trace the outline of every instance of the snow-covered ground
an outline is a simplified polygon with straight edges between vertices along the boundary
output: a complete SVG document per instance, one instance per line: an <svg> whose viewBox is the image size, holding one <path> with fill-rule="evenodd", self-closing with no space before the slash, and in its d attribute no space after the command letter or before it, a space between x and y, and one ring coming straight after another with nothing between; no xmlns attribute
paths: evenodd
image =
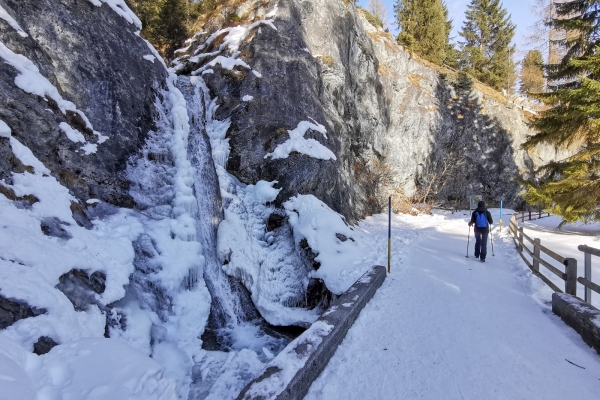
<svg viewBox="0 0 600 400"><path fill-rule="evenodd" d="M393 252L392 271L378 292L361 314L323 373L313 384L305 399L392 399L405 398L438 399L574 399L597 398L600 391L600 356L585 344L579 335L552 313L550 304L551 290L537 278L533 277L516 252L505 228L501 235L494 233L495 257L489 254L485 265L473 258L465 258L467 243L467 212L442 213L432 216L393 215ZM360 230L367 233L374 263L386 265L387 216L380 215L369 218L360 224ZM491 210L494 220L498 220L498 210Z"/></svg>

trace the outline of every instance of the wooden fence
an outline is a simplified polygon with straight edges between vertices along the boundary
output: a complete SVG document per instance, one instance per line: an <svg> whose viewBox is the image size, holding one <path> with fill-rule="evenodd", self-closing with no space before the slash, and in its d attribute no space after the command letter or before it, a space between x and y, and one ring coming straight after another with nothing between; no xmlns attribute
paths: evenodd
<svg viewBox="0 0 600 400"><path fill-rule="evenodd" d="M545 213L540 210L538 211L533 211L533 213L530 209L529 211L523 211L513 214L517 220L520 219L522 223L523 222L525 221L526 215L528 216L528 220L532 220L544 218L550 216L550 213Z"/></svg>
<svg viewBox="0 0 600 400"><path fill-rule="evenodd" d="M578 277L576 280L584 286L584 301L591 304L591 292L593 291L600 294L600 285L596 284L592 282L591 263L591 255L600 256L600 249L598 249L584 245L578 246L578 250L584 252L584 277Z"/></svg>
<svg viewBox="0 0 600 400"><path fill-rule="evenodd" d="M600 249L595 248L584 245L578 246L578 250L584 253L584 277L577 277L577 260L572 258L565 258L542 245L540 239L533 239L523 232L523 228L518 225L518 220L524 221L525 212L513 214L510 219L510 231L519 254L528 267L532 270L532 273L543 281L556 292L564 292L540 272L540 264L566 282L564 293L577 296L577 281L584 286L584 301L591 304L591 298L592 290L600 295L600 286L592 281L591 263L592 255L600 257ZM541 258L542 252L563 266L558 267ZM527 247L526 241L532 245L532 249ZM524 254L530 255L531 261ZM564 267L564 271L559 269Z"/></svg>
<svg viewBox="0 0 600 400"><path fill-rule="evenodd" d="M560 278L565 281L565 286L564 293L570 294L576 297L577 289L577 260L573 258L567 258L563 257L551 250L541 244L541 240L537 238L533 239L524 233L523 228L518 226L517 214L513 214L510 220L509 228L516 246L519 254L528 267L531 269L532 273L543 281L555 291L562 293L563 291L544 275L540 271L540 265ZM552 264L541 257L542 252L562 265L559 267ZM532 245L532 249L528 248L525 241L527 241ZM531 261L526 257L524 253L530 256Z"/></svg>

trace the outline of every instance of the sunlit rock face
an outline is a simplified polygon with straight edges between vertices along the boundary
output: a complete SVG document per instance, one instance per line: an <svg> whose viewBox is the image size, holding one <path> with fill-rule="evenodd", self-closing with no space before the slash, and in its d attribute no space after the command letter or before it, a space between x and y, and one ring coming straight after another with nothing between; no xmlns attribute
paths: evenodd
<svg viewBox="0 0 600 400"><path fill-rule="evenodd" d="M451 70L434 66L409 54L396 44L391 35L371 25L354 5L339 0L282 0L269 2L279 7L274 15L265 17L268 2L225 2L205 23L203 32L194 37L187 49L180 53L179 73L201 75L218 101L217 118L232 120L227 135L231 149L226 169L243 183L252 184L259 180L276 181L282 189L276 201L280 204L298 193L311 193L351 221L381 210L388 195L403 193L409 196L428 194L430 199L446 205L465 206L468 193L479 193L492 202L503 200L507 206L517 206L520 188L513 178L529 174L537 164L562 156L549 148L537 148L527 153L520 146L532 132L527 125L528 114L496 92L477 84L473 89L462 87ZM317 151L309 152L295 148L284 158L276 158L277 149L289 143L303 121L312 121L325 128L302 130L304 139L312 139L331 151L335 157L324 157ZM248 30L247 39L227 53L232 16ZM236 63L221 63L206 55L224 49L224 54L235 57Z"/></svg>

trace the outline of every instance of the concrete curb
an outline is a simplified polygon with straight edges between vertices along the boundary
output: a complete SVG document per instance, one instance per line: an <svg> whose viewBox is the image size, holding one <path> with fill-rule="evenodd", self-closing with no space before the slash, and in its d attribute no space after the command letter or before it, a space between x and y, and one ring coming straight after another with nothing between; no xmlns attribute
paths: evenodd
<svg viewBox="0 0 600 400"><path fill-rule="evenodd" d="M562 320L580 334L586 343L600 354L600 310L581 300L573 296L562 293L553 293L552 298L552 310L556 315L560 316Z"/></svg>
<svg viewBox="0 0 600 400"><path fill-rule="evenodd" d="M367 272L351 287L333 303L311 327L292 342L268 364L262 374L247 385L236 400L299 400L303 399L313 382L321 373L364 307L373 296L386 278L386 269L382 266L374 266Z"/></svg>

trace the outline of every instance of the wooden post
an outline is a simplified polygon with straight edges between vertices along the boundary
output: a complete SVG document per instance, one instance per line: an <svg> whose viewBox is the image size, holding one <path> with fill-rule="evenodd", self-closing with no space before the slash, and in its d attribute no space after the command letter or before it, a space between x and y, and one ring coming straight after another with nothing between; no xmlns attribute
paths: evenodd
<svg viewBox="0 0 600 400"><path fill-rule="evenodd" d="M540 249L539 245L541 244L541 240L539 238L535 238L534 241L534 250L533 267L534 271L539 272L539 261L534 257L540 257Z"/></svg>
<svg viewBox="0 0 600 400"><path fill-rule="evenodd" d="M519 237L518 239L519 247L518 251L521 252L523 251L523 227L520 227L518 228L519 232Z"/></svg>
<svg viewBox="0 0 600 400"><path fill-rule="evenodd" d="M590 281L592 281L591 270L591 258L592 254L585 251L584 256L584 278ZM592 292L590 288L586 286L584 286L584 299L586 302L591 304L591 296Z"/></svg>
<svg viewBox="0 0 600 400"><path fill-rule="evenodd" d="M539 213L538 219L541 219L542 217L542 211L540 208Z"/></svg>
<svg viewBox="0 0 600 400"><path fill-rule="evenodd" d="M522 222L524 222L525 218L525 211L520 212L522 213Z"/></svg>
<svg viewBox="0 0 600 400"><path fill-rule="evenodd" d="M568 258L565 260L566 274L565 289L565 293L575 296L577 295L577 260L573 258Z"/></svg>
<svg viewBox="0 0 600 400"><path fill-rule="evenodd" d="M531 210L528 211L529 216L529 220L531 220Z"/></svg>

